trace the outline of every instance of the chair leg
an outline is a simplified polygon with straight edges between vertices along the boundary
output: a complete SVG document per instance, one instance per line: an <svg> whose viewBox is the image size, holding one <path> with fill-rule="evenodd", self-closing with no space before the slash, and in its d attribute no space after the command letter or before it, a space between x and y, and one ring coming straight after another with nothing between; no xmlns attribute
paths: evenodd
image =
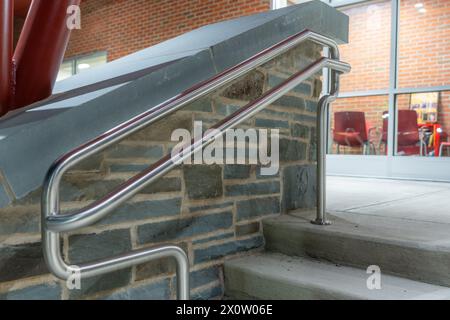
<svg viewBox="0 0 450 320"><path fill-rule="evenodd" d="M428 149L427 144L424 140L420 140L419 144L420 146L420 156L428 156Z"/></svg>
<svg viewBox="0 0 450 320"><path fill-rule="evenodd" d="M381 154L385 154L387 153L386 150L386 144L384 142L380 142L378 146L378 150L380 154L381 156Z"/></svg>
<svg viewBox="0 0 450 320"><path fill-rule="evenodd" d="M377 155L377 149L374 143L370 142L370 154Z"/></svg>

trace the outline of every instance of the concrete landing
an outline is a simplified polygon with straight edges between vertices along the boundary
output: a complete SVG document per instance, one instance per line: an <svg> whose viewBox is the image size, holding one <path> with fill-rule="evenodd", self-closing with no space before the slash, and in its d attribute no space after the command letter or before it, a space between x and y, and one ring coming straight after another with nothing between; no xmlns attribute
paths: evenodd
<svg viewBox="0 0 450 320"><path fill-rule="evenodd" d="M325 299L390 300L411 300L418 299L422 300L431 299L435 300L444 299L450 299L450 288L432 285L388 275L381 275L381 290L368 290L366 283L369 276L364 270L341 266L306 258L293 258L282 254L272 253L266 253L261 255L236 259L225 263L225 276L226 296L237 299L290 299L294 300Z"/></svg>
<svg viewBox="0 0 450 320"><path fill-rule="evenodd" d="M338 216L341 212L361 215L365 215L395 218L399 220L411 220L450 224L450 183L444 183L417 181L361 178L328 176L327 179L327 209Z"/></svg>

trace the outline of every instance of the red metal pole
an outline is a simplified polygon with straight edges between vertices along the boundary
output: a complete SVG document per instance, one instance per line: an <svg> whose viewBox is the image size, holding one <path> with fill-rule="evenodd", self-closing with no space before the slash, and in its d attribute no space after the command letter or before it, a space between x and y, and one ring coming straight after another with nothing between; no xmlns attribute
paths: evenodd
<svg viewBox="0 0 450 320"><path fill-rule="evenodd" d="M60 0L56 1L42 0L33 0L14 54L13 60L15 67L15 79L14 98L10 109L16 109L46 98L50 96L67 46L71 30L67 26L68 15L67 10L70 5L80 5L80 0Z"/></svg>
<svg viewBox="0 0 450 320"><path fill-rule="evenodd" d="M10 98L12 85L12 66L13 44L13 29L14 5L13 0L1 0L0 3L0 117L8 112Z"/></svg>

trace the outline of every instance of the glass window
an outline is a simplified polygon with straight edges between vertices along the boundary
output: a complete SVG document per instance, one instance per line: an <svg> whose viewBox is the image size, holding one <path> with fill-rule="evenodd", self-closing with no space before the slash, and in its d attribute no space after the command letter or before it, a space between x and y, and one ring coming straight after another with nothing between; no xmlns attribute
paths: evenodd
<svg viewBox="0 0 450 320"><path fill-rule="evenodd" d="M349 74L342 76L341 87L341 92L363 91L389 88L389 78L391 30L391 0L385 0L387 1L363 3L339 9L350 17L349 32L349 43L340 46L342 60L351 64L353 70Z"/></svg>
<svg viewBox="0 0 450 320"><path fill-rule="evenodd" d="M450 85L450 2L447 0L400 0L400 7L399 34L399 56L398 60L399 66L399 86L403 88L416 87L425 87L446 85Z"/></svg>
<svg viewBox="0 0 450 320"><path fill-rule="evenodd" d="M74 74L73 71L74 69L72 60L68 60L70 61L65 61L61 64L56 81L60 81L66 79L70 77Z"/></svg>
<svg viewBox="0 0 450 320"><path fill-rule="evenodd" d="M352 4L360 2L362 2L365 0L321 0L324 2L332 6L340 6Z"/></svg>
<svg viewBox="0 0 450 320"><path fill-rule="evenodd" d="M397 146L396 155L403 156L450 156L450 142L449 138L450 132L450 91L438 92L414 93L398 95L396 99L397 107L397 123L396 127L397 137Z"/></svg>
<svg viewBox="0 0 450 320"><path fill-rule="evenodd" d="M57 79L56 81L60 81L68 78L76 74L81 73L87 70L100 65L107 63L107 52L98 52L93 54L68 59L63 62L60 67Z"/></svg>
<svg viewBox="0 0 450 320"><path fill-rule="evenodd" d="M87 70L103 64L107 63L107 58L106 53L100 53L92 55L83 57L76 59L76 74L81 73Z"/></svg>
<svg viewBox="0 0 450 320"><path fill-rule="evenodd" d="M387 151L388 138L387 140L388 96L383 95L381 96L373 96L344 98L340 98L331 105L330 122L331 127L329 143L329 153L334 154L385 155Z"/></svg>

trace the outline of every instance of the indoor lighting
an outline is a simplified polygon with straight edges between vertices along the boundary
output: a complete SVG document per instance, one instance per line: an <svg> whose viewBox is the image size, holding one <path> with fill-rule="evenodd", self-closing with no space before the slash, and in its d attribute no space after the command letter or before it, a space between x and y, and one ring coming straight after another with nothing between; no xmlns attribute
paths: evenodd
<svg viewBox="0 0 450 320"><path fill-rule="evenodd" d="M91 67L90 64L84 63L80 64L79 63L78 67L80 70L89 69Z"/></svg>
<svg viewBox="0 0 450 320"><path fill-rule="evenodd" d="M413 6L418 9L420 8L423 8L423 3L418 3Z"/></svg>
<svg viewBox="0 0 450 320"><path fill-rule="evenodd" d="M427 10L424 8L422 8L418 10L420 13L426 13Z"/></svg>

